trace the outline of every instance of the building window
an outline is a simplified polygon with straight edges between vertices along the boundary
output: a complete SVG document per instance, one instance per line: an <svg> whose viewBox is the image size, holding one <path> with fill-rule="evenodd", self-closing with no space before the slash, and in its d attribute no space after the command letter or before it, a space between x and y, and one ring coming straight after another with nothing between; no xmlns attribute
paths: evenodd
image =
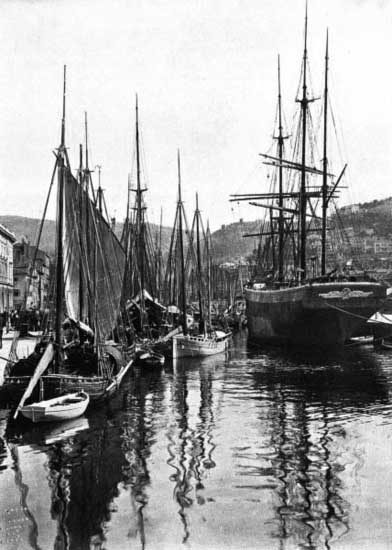
<svg viewBox="0 0 392 550"><path fill-rule="evenodd" d="M14 289L13 295L15 296L13 297L19 297L20 295L20 290L18 289Z"/></svg>

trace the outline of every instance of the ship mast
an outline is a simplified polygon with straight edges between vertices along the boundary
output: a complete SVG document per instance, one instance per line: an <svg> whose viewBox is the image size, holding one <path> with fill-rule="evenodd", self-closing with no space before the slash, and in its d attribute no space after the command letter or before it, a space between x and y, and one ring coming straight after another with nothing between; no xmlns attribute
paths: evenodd
<svg viewBox="0 0 392 550"><path fill-rule="evenodd" d="M184 253L183 244L183 228L182 224L183 206L181 195L181 181L180 158L180 153L178 149L177 154L178 178L178 199L179 233L179 246L180 260L181 282L181 299L182 303L181 305L183 314L182 317L182 322L183 334L186 335L187 333L186 303L185 275Z"/></svg>
<svg viewBox="0 0 392 550"><path fill-rule="evenodd" d="M278 278L279 282L282 282L284 277L283 270L284 240L284 221L283 198L283 165L282 163L283 159L284 139L282 125L282 115L281 92L280 56L278 54L278 125L279 123L278 132L278 147L279 169L279 193L278 204L279 208L278 227Z"/></svg>
<svg viewBox="0 0 392 550"><path fill-rule="evenodd" d="M64 156L65 158L65 118L66 96L66 66L64 66L63 97L63 106L61 132L61 141L59 146L57 159L58 167L58 193L57 216L57 241L56 246L57 250L56 267L56 307L55 330L56 358L57 359L55 363L57 368L61 358L61 334L63 311L62 305L63 303L64 283L63 276L63 214L65 167Z"/></svg>
<svg viewBox="0 0 392 550"><path fill-rule="evenodd" d="M201 259L200 240L200 213L198 203L198 193L196 193L196 240L197 262L198 286L199 315L199 332L204 334L205 330L205 326L203 310L202 297L201 289L202 283Z"/></svg>
<svg viewBox="0 0 392 550"><path fill-rule="evenodd" d="M96 168L98 168L98 185L97 194L98 210L101 215L103 215L103 191L101 185L101 170L102 166L97 164Z"/></svg>
<svg viewBox="0 0 392 550"><path fill-rule="evenodd" d="M80 246L79 255L79 317L83 322L84 308L83 310L84 302L84 289L82 267L82 246ZM79 146L79 172L78 176L79 184L79 210L82 214L83 204L83 146L81 143ZM82 225L80 222L79 233ZM81 242L80 235L78 240Z"/></svg>
<svg viewBox="0 0 392 550"><path fill-rule="evenodd" d="M207 220L206 243L207 265L207 304L208 326L208 330L211 330L212 325L211 320L211 248L210 243L211 237L209 225L209 220Z"/></svg>
<svg viewBox="0 0 392 550"><path fill-rule="evenodd" d="M306 279L306 220L307 206L306 183L306 132L307 116L309 100L307 97L307 25L308 21L307 12L307 4L306 7L304 41L303 70L302 99L298 101L301 103L302 119L302 146L301 177L299 203L299 250L301 274L301 280Z"/></svg>
<svg viewBox="0 0 392 550"><path fill-rule="evenodd" d="M137 259L140 283L140 312L141 330L143 331L144 327L145 315L144 291L145 281L144 261L143 224L143 217L142 194L143 190L141 188L141 173L140 150L139 124L138 111L138 97L136 94L136 174L137 178L136 201L136 215L137 255Z"/></svg>
<svg viewBox="0 0 392 550"><path fill-rule="evenodd" d="M321 275L325 275L326 271L326 239L327 217L328 197L327 174L328 163L327 154L327 125L328 103L328 63L329 59L328 52L328 29L327 31L325 61L325 73L324 96L324 123L323 156L323 172L322 195L322 223L321 246Z"/></svg>

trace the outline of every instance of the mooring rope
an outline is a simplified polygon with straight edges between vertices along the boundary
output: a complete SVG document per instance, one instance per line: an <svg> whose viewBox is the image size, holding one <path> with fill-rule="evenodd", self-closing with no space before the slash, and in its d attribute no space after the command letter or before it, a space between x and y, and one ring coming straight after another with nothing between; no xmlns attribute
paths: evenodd
<svg viewBox="0 0 392 550"><path fill-rule="evenodd" d="M357 314L353 313L337 306L335 306L329 303L325 300L324 300L327 306L331 308L339 311L346 314L347 315L358 318L362 320L368 321L369 319L370 318ZM375 320L370 323L372 324L379 324L383 325L388 324L392 324L390 323L385 323L381 321L379 321Z"/></svg>

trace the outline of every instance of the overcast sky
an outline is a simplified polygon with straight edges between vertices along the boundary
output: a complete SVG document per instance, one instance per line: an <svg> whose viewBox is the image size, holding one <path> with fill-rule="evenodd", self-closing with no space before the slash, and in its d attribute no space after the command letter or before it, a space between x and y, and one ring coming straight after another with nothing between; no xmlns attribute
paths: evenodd
<svg viewBox="0 0 392 550"><path fill-rule="evenodd" d="M213 228L244 218L253 220L261 214L251 207L233 206L227 201L230 193L263 190L265 178L258 154L269 149L275 114L277 53L281 56L283 100L287 119L291 120L301 64L305 0L214 0L34 1L2 0L0 7L1 62L0 67L0 213L41 217L54 160L52 150L59 144L63 63L67 65L67 144L73 168L78 165L78 148L83 136L83 112L88 110L91 156L91 165L102 164L102 180L110 213L122 220L125 215L126 191L134 147L134 96L138 92L141 128L147 170L149 218L157 222L162 204L164 224L172 224L176 198L176 149L181 149L183 191L189 216L194 204L194 191L199 191L201 209ZM315 95L321 95L326 27L329 27L330 47L331 94L337 121L344 137L346 160L349 164L351 192L343 197L343 203L368 200L392 195L392 79L390 57L392 53L392 2L387 0L309 0L309 56Z"/></svg>

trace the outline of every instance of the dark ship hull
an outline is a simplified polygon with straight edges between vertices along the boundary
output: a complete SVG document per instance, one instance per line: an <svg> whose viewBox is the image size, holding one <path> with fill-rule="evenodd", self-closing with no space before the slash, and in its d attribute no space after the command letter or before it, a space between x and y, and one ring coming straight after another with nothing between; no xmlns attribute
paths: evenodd
<svg viewBox="0 0 392 550"><path fill-rule="evenodd" d="M355 334L364 332L367 319L378 310L386 297L386 287L380 283L372 282L328 282L324 283L311 283L282 289L254 288L245 288L248 327L250 339L256 342L275 343L286 343L311 347L315 346L322 347L339 346Z"/></svg>

